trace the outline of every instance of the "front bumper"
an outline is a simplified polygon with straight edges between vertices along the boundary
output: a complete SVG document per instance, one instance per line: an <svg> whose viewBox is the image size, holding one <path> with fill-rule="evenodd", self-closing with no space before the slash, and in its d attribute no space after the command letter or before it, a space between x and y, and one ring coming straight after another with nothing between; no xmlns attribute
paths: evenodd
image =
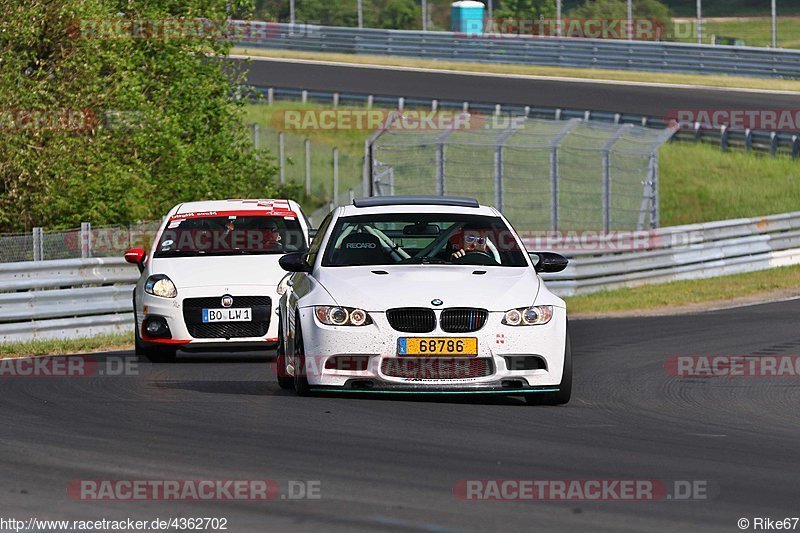
<svg viewBox="0 0 800 533"><path fill-rule="evenodd" d="M177 297L173 299L157 297L146 293L142 295L137 312L137 329L144 344L161 345L170 345L187 349L211 350L218 349L239 349L272 347L277 344L278 321L275 311L279 297L274 286L258 286L209 287L180 288ZM184 311L186 300L201 298L214 298L221 303L213 307L222 308L221 299L223 295L232 295L235 303L238 297L249 296L270 297L270 305L265 316L269 322L264 335L241 337L205 337L193 336L187 323ZM154 317L160 317L166 320L170 333L170 338L156 338L149 336L143 328L145 321Z"/></svg>
<svg viewBox="0 0 800 533"><path fill-rule="evenodd" d="M311 308L300 309L301 330L303 335L305 374L310 386L316 390L339 389L345 391L394 392L405 391L420 393L433 392L518 394L528 392L556 392L562 379L566 336L566 309L554 307L554 317L545 325L514 327L501 324L503 313L491 312L485 324L478 332L463 334L449 334L438 329L426 334L414 334L395 331L389 324L384 313L370 313L374 324L361 327L340 327L323 325L315 317ZM418 358L398 355L398 339L402 337L475 337L478 343L478 355L473 357ZM481 360L489 370L477 376L471 371L460 374L457 368L442 380L436 372L410 377L401 377L389 369L404 365L412 359L425 359L435 366L440 360L444 366L451 360L467 365L461 368L470 368L470 361ZM368 358L368 363L356 369L342 369L340 365L327 365L330 359L344 356ZM511 363L515 360L536 357L544 363L539 368L525 370Z"/></svg>

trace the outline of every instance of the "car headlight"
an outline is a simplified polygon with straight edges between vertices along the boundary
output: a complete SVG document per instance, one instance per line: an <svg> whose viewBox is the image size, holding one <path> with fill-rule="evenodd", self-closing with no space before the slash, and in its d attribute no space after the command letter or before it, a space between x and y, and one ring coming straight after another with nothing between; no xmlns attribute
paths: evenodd
<svg viewBox="0 0 800 533"><path fill-rule="evenodd" d="M322 323L327 325L342 326L364 326L373 323L367 312L361 309L335 306L315 306L315 313L318 320Z"/></svg>
<svg viewBox="0 0 800 533"><path fill-rule="evenodd" d="M553 305L543 305L541 306L533 306L525 308L519 308L508 310L505 315L502 321L503 324L513 326L525 326L540 325L548 323L551 319L553 315Z"/></svg>
<svg viewBox="0 0 800 533"><path fill-rule="evenodd" d="M290 286L290 279L293 273L287 273L281 280L278 285L276 289L277 295L281 296L286 293Z"/></svg>
<svg viewBox="0 0 800 533"><path fill-rule="evenodd" d="M153 275L148 278L145 284L145 292L157 296L165 298L175 298L177 295L177 290L174 284L167 275L159 274L157 275Z"/></svg>

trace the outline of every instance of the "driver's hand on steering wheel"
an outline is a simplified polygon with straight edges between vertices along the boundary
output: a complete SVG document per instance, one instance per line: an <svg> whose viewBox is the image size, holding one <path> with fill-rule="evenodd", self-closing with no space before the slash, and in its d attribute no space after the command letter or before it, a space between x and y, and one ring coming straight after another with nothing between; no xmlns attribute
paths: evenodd
<svg viewBox="0 0 800 533"><path fill-rule="evenodd" d="M463 249L459 249L451 254L451 260L459 259L460 258L465 256L467 252Z"/></svg>

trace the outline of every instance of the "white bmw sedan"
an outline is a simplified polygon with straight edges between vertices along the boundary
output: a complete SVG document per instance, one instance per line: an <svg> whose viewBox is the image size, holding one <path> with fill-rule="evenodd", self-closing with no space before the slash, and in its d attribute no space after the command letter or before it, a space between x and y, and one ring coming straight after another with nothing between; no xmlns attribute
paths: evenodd
<svg viewBox="0 0 800 533"><path fill-rule="evenodd" d="M308 251L309 226L300 206L292 200L219 200L178 204L168 213L156 236L153 248L147 254L143 248L130 249L125 255L126 260L137 265L142 273L133 295L136 353L158 360L172 360L178 349L218 350L261 349L276 346L278 327L274 311L277 305L279 283L286 273L278 266L278 259L287 253Z"/></svg>
<svg viewBox="0 0 800 533"><path fill-rule="evenodd" d="M572 368L565 302L547 290L537 272L555 272L565 269L568 260L556 254L542 252L529 255L507 220L496 209L480 205L473 199L438 197L377 197L355 200L352 205L335 209L322 223L308 252L288 254L280 259L280 266L293 274L280 301L277 369L279 385L303 395L316 392L491 394L522 395L532 404L565 404L571 399Z"/></svg>

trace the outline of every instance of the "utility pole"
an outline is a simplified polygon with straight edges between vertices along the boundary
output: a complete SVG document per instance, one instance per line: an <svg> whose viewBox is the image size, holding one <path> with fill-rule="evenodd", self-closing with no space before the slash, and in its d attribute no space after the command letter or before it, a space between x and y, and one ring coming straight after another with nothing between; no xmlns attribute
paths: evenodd
<svg viewBox="0 0 800 533"><path fill-rule="evenodd" d="M777 11L776 0L771 0L772 20L772 47L777 49Z"/></svg>
<svg viewBox="0 0 800 533"><path fill-rule="evenodd" d="M488 0L488 19L491 21L493 18L493 2L492 0Z"/></svg>
<svg viewBox="0 0 800 533"><path fill-rule="evenodd" d="M698 44L702 44L703 37L703 33L702 24L703 26L702 17L702 0L697 0L697 36Z"/></svg>
<svg viewBox="0 0 800 533"><path fill-rule="evenodd" d="M557 0L557 12L556 31L556 35L561 38L562 34L562 0Z"/></svg>
<svg viewBox="0 0 800 533"><path fill-rule="evenodd" d="M627 0L627 32L628 40L633 40L633 0Z"/></svg>
<svg viewBox="0 0 800 533"><path fill-rule="evenodd" d="M295 0L290 0L290 24L293 25L295 24Z"/></svg>
<svg viewBox="0 0 800 533"><path fill-rule="evenodd" d="M358 18L358 26L359 28L363 28L363 0L357 0Z"/></svg>
<svg viewBox="0 0 800 533"><path fill-rule="evenodd" d="M427 31L427 20L428 16L427 7L427 0L422 0L421 7L422 5L422 30L423 32Z"/></svg>

